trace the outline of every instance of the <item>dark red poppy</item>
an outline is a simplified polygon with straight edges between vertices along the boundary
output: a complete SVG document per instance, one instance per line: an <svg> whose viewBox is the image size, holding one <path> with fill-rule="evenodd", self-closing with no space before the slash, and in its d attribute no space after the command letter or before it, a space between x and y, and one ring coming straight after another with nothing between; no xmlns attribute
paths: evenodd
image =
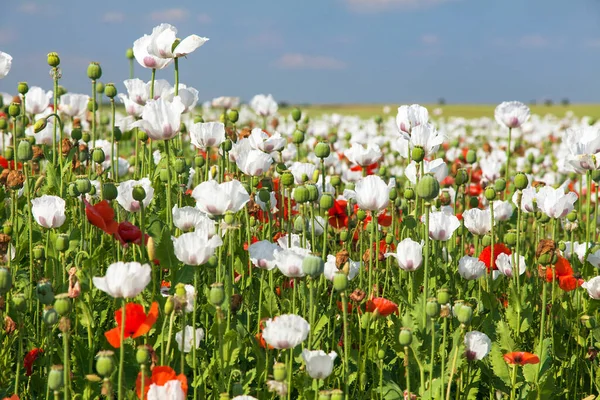
<svg viewBox="0 0 600 400"><path fill-rule="evenodd" d="M387 299L381 297L377 297L367 301L366 306L366 311L371 312L375 312L381 316L385 317L393 313L398 313L398 308L397 304Z"/></svg>
<svg viewBox="0 0 600 400"><path fill-rule="evenodd" d="M39 348L35 348L28 352L24 358L24 367L26 371L26 376L31 376L33 372L33 365L34 363L40 355L44 352L43 349Z"/></svg>
<svg viewBox="0 0 600 400"><path fill-rule="evenodd" d="M138 227L127 221L119 223L117 231L115 234L115 238L120 241L122 245L126 245L130 243L141 244L142 232ZM145 241L146 243L149 237L145 234Z"/></svg>
<svg viewBox="0 0 600 400"><path fill-rule="evenodd" d="M340 200L335 200L333 206L328 210L329 218L329 225L336 229L340 229L348 226L348 220L349 220L347 212L347 201L342 199Z"/></svg>
<svg viewBox="0 0 600 400"><path fill-rule="evenodd" d="M151 328L157 320L159 311L158 311L158 302L153 302L147 315L144 311L144 307L140 304L132 303L127 303L125 309L125 321L124 338L132 337L135 338L142 336L149 332ZM115 313L115 319L117 323L117 327L105 332L105 336L110 344L115 348L119 348L121 344L122 309L120 307Z"/></svg>
<svg viewBox="0 0 600 400"><path fill-rule="evenodd" d="M540 361L538 356L534 354L526 352L512 352L504 355L503 357L505 361L509 364L513 365L517 364L522 366L526 364L538 364Z"/></svg>
<svg viewBox="0 0 600 400"><path fill-rule="evenodd" d="M6 169L8 168L9 164L7 159L1 156L0 157L0 166Z"/></svg>
<svg viewBox="0 0 600 400"><path fill-rule="evenodd" d="M546 282L553 282L553 273L554 271L554 276L558 281L559 286L562 290L566 291L570 291L574 290L582 285L584 281L578 274L575 274L568 260L562 256L558 256L557 261L554 266L554 269L550 268L551 267L546 268Z"/></svg>
<svg viewBox="0 0 600 400"><path fill-rule="evenodd" d="M89 222L103 231L109 234L115 234L118 229L118 223L114 219L115 213L108 201L104 200L92 206L86 199L83 199L85 206L86 215Z"/></svg>
<svg viewBox="0 0 600 400"><path fill-rule="evenodd" d="M504 254L511 255L511 251L504 244L500 243L496 243L494 246L494 263L491 262L491 246L486 246L482 251L479 256L479 260L483 262L486 266L488 270L488 274L492 269L497 271L496 261L499 254Z"/></svg>

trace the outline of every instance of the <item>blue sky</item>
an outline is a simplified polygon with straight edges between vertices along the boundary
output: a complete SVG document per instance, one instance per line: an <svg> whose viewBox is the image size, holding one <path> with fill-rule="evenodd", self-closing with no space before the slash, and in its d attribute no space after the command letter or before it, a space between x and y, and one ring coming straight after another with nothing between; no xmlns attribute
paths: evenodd
<svg viewBox="0 0 600 400"><path fill-rule="evenodd" d="M163 21L176 25L181 38L193 33L211 38L208 43L180 62L181 81L198 89L202 100L222 95L233 95L248 99L256 93L272 93L278 101L325 103L387 103L434 102L441 97L452 103L495 103L505 100L560 99L567 96L572 102L600 102L600 2L596 0L271 0L231 1L104 1L59 0L33 2L15 1L5 4L0 15L0 49L14 56L13 69L7 78L0 81L0 91L15 91L18 80L49 88L51 84L45 57L49 51L57 51L62 59L63 85L72 92L90 91L85 69L89 61L100 61L104 72L101 81L118 83L122 91L122 81L128 77L128 63L124 55L135 40ZM151 72L136 64L135 76L148 81ZM173 81L172 69L159 71L158 77Z"/></svg>

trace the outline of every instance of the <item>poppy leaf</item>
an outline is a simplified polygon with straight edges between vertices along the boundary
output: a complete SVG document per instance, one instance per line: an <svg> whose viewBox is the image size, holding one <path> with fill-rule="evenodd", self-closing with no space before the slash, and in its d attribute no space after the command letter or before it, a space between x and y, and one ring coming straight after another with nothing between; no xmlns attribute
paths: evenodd
<svg viewBox="0 0 600 400"><path fill-rule="evenodd" d="M493 370L496 376L499 378L509 387L511 386L510 373L509 368L505 360L504 360L502 352L499 345L496 343L494 343L491 350L489 355Z"/></svg>

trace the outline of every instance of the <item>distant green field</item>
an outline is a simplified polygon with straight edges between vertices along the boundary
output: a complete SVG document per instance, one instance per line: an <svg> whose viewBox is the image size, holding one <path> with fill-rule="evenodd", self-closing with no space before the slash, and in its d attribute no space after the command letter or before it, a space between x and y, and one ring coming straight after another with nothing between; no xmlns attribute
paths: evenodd
<svg viewBox="0 0 600 400"><path fill-rule="evenodd" d="M344 115L357 115L366 118L383 114L383 108L386 104L326 104L322 105L312 105L300 106L301 109L309 115L316 116L327 114L336 113ZM442 106L435 104L425 104L424 106L428 108L431 113L435 108L440 108L444 111L442 115L447 117L454 116L468 118L474 118L487 116L493 118L496 105L485 105L451 104ZM547 106L545 105L534 105L530 106L532 113L542 115L550 114L560 117L564 116L567 111L571 111L576 115L580 117L585 116L590 116L596 118L600 118L600 104L573 104L568 106L558 105ZM390 114L395 115L398 105L391 104L387 104L391 109ZM286 112L290 108L281 109L280 112Z"/></svg>

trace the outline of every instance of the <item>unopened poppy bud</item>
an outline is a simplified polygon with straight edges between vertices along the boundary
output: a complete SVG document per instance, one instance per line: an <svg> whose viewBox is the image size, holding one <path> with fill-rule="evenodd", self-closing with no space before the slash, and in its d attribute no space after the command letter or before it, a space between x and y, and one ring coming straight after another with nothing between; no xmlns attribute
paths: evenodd
<svg viewBox="0 0 600 400"><path fill-rule="evenodd" d="M12 277L11 273L9 269L5 267L0 267L0 295L4 295L6 293L11 289L12 283Z"/></svg>
<svg viewBox="0 0 600 400"><path fill-rule="evenodd" d="M48 374L48 388L52 391L58 392L63 388L64 384L64 370L62 365L53 365L50 370Z"/></svg>
<svg viewBox="0 0 600 400"><path fill-rule="evenodd" d="M114 84L112 83L108 83L104 88L104 93L107 97L112 99L112 98L116 97L117 93L117 90Z"/></svg>
<svg viewBox="0 0 600 400"><path fill-rule="evenodd" d="M330 154L331 153L331 149L329 144L325 142L320 142L316 144L315 149L315 154L317 158L323 159L327 158Z"/></svg>
<svg viewBox="0 0 600 400"><path fill-rule="evenodd" d="M152 236L148 236L146 247L148 258L151 261L155 259L155 244L154 240Z"/></svg>
<svg viewBox="0 0 600 400"><path fill-rule="evenodd" d="M224 218L224 222L229 225L232 225L235 221L235 216L232 212L228 211L225 215Z"/></svg>
<svg viewBox="0 0 600 400"><path fill-rule="evenodd" d="M25 296L21 293L17 293L12 296L12 302L15 310L19 312L23 312L26 308L26 301Z"/></svg>
<svg viewBox="0 0 600 400"><path fill-rule="evenodd" d="M75 181L76 186L79 193L84 194L88 193L90 192L92 188L92 184L88 178L80 178Z"/></svg>
<svg viewBox="0 0 600 400"><path fill-rule="evenodd" d="M314 184L307 184L306 187L308 191L309 196L308 197L308 201L311 202L315 202L318 198L319 194L317 186Z"/></svg>
<svg viewBox="0 0 600 400"><path fill-rule="evenodd" d="M527 175L521 172L520 172L515 175L514 182L515 186L518 190L522 190L528 187L528 179Z"/></svg>
<svg viewBox="0 0 600 400"><path fill-rule="evenodd" d="M409 187L404 189L403 196L406 200L414 200L415 196L415 192L414 189Z"/></svg>
<svg viewBox="0 0 600 400"><path fill-rule="evenodd" d="M102 148L97 148L93 150L92 154L92 158L94 162L99 163L99 164L104 162L105 160L105 154Z"/></svg>
<svg viewBox="0 0 600 400"><path fill-rule="evenodd" d="M323 391L319 391L318 396L318 400L329 400L331 399L331 395L330 391L326 390L321 390Z"/></svg>
<svg viewBox="0 0 600 400"><path fill-rule="evenodd" d="M482 240L482 244L485 248L486 247L491 245L491 236L488 234L487 234L483 236Z"/></svg>
<svg viewBox="0 0 600 400"><path fill-rule="evenodd" d="M105 199L110 201L116 199L118 195L118 191L114 183L110 182L107 182L103 184L102 189L102 194L104 198Z"/></svg>
<svg viewBox="0 0 600 400"><path fill-rule="evenodd" d="M15 118L19 116L21 112L21 105L13 102L13 103L10 104L8 108L8 113L10 117Z"/></svg>
<svg viewBox="0 0 600 400"><path fill-rule="evenodd" d="M437 295L437 300L438 300L440 304L446 304L450 302L450 293L448 289L446 288L442 288L438 290Z"/></svg>
<svg viewBox="0 0 600 400"><path fill-rule="evenodd" d="M436 298L429 298L426 304L426 315L431 318L434 318L439 316L439 312L440 308L439 304Z"/></svg>
<svg viewBox="0 0 600 400"><path fill-rule="evenodd" d="M305 275L316 277L322 273L324 269L324 263L321 257L309 255L304 258L302 265L302 269Z"/></svg>
<svg viewBox="0 0 600 400"><path fill-rule="evenodd" d="M42 316L43 322L47 325L51 326L56 324L58 322L59 316L56 310L52 307L48 307L44 309Z"/></svg>
<svg viewBox="0 0 600 400"><path fill-rule="evenodd" d="M306 203L309 199L309 193L308 189L304 186L299 186L295 188L293 192L293 196L294 200L298 203Z"/></svg>
<svg viewBox="0 0 600 400"><path fill-rule="evenodd" d="M0 130L3 131L7 129L8 127L8 122L6 118L2 117L0 117Z"/></svg>
<svg viewBox="0 0 600 400"><path fill-rule="evenodd" d="M71 311L71 300L66 292L55 296L54 307L54 308L57 312L59 315L63 316L67 314Z"/></svg>
<svg viewBox="0 0 600 400"><path fill-rule="evenodd" d="M463 304L457 309L456 314L458 321L465 325L469 325L473 316L473 310L471 306L464 304Z"/></svg>
<svg viewBox="0 0 600 400"><path fill-rule="evenodd" d="M101 78L102 74L102 70L98 62L91 62L88 67L87 70L87 75L89 79L93 80L97 80Z"/></svg>
<svg viewBox="0 0 600 400"><path fill-rule="evenodd" d="M204 166L205 162L205 161L204 157L200 156L196 156L195 158L194 156L194 164L197 168L201 168Z"/></svg>
<svg viewBox="0 0 600 400"><path fill-rule="evenodd" d="M331 400L344 400L344 393L342 390L338 389L335 389L331 391Z"/></svg>
<svg viewBox="0 0 600 400"><path fill-rule="evenodd" d="M366 211L359 209L356 214L357 214L357 219L360 221L362 221L366 219L367 215Z"/></svg>
<svg viewBox="0 0 600 400"><path fill-rule="evenodd" d="M345 242L349 239L348 238L349 235L347 230L344 230L340 232L340 241Z"/></svg>
<svg viewBox="0 0 600 400"><path fill-rule="evenodd" d="M233 146L233 142L229 139L226 139L226 140L222 142L221 147L223 150L223 151L227 152L231 151Z"/></svg>
<svg viewBox="0 0 600 400"><path fill-rule="evenodd" d="M293 108L291 111L291 115L292 119L296 122L300 121L302 114L301 110L298 108Z"/></svg>
<svg viewBox="0 0 600 400"><path fill-rule="evenodd" d="M111 350L106 351L101 351L97 354L96 359L96 370L99 375L106 378L111 376L110 375L114 372L115 368L115 364L113 356L115 354Z"/></svg>
<svg viewBox="0 0 600 400"><path fill-rule="evenodd" d="M260 200L261 201L265 203L270 202L271 197L269 191L263 188L258 191L258 197Z"/></svg>
<svg viewBox="0 0 600 400"><path fill-rule="evenodd" d="M297 130L294 131L292 135L292 141L293 143L298 145L304 142L305 137L303 132L297 129Z"/></svg>
<svg viewBox="0 0 600 400"><path fill-rule="evenodd" d="M101 82L99 80L96 84L96 92L97 94L101 94L105 92L104 91L105 85Z"/></svg>
<svg viewBox="0 0 600 400"><path fill-rule="evenodd" d="M279 382L282 382L286 380L287 374L286 369L286 365L282 363L275 363L273 367L273 375L275 380Z"/></svg>
<svg viewBox="0 0 600 400"><path fill-rule="evenodd" d="M141 142L146 142L148 139L148 137L145 131L139 130L138 130L136 135L138 140L143 141Z"/></svg>
<svg viewBox="0 0 600 400"><path fill-rule="evenodd" d="M506 188L507 182L502 178L500 178L496 180L494 184L494 188L496 191L497 192L503 192Z"/></svg>
<svg viewBox="0 0 600 400"><path fill-rule="evenodd" d="M517 237L516 232L513 230L509 230L504 236L504 242L509 246L515 246Z"/></svg>
<svg viewBox="0 0 600 400"><path fill-rule="evenodd" d="M593 329L596 328L597 324L596 323L596 319L592 316L587 315L583 315L580 319L582 323L585 327L589 329Z"/></svg>
<svg viewBox="0 0 600 400"><path fill-rule="evenodd" d="M178 174L182 174L186 169L186 164L184 159L182 158L176 158L174 164L175 172Z"/></svg>
<svg viewBox="0 0 600 400"><path fill-rule="evenodd" d="M495 188L489 186L485 189L484 194L485 198L489 201L493 201L496 197L496 192Z"/></svg>
<svg viewBox="0 0 600 400"><path fill-rule="evenodd" d="M143 365L148 363L151 361L151 357L148 345L141 345L137 347L136 355L136 359L137 363Z"/></svg>
<svg viewBox="0 0 600 400"><path fill-rule="evenodd" d="M41 118L34 123L34 128L33 126L34 132L34 133L38 133L45 129L47 125L47 118Z"/></svg>
<svg viewBox="0 0 600 400"><path fill-rule="evenodd" d="M236 123L239 119L239 113L237 109L230 109L229 111L228 109L227 115L228 119L233 123Z"/></svg>
<svg viewBox="0 0 600 400"><path fill-rule="evenodd" d="M334 290L338 292L342 292L346 290L348 286L348 278L346 274L344 272L340 271L336 271L333 278L333 284Z"/></svg>
<svg viewBox="0 0 600 400"><path fill-rule="evenodd" d="M560 241L558 244L558 247L560 251L565 251L566 249L566 243L564 241Z"/></svg>
<svg viewBox="0 0 600 400"><path fill-rule="evenodd" d="M48 65L54 68L58 67L60 64L60 60L59 55L55 52L49 52L47 56L47 61Z"/></svg>
<svg viewBox="0 0 600 400"><path fill-rule="evenodd" d="M24 95L28 93L29 87L27 82L19 82L17 86L17 91L22 95Z"/></svg>
<svg viewBox="0 0 600 400"><path fill-rule="evenodd" d="M211 268L216 268L218 265L218 259L217 257L213 255L208 260L206 265Z"/></svg>
<svg viewBox="0 0 600 400"><path fill-rule="evenodd" d="M385 238L385 243L389 245L393 243L394 241L394 235L390 233L388 233Z"/></svg>
<svg viewBox="0 0 600 400"><path fill-rule="evenodd" d="M175 307L175 301L173 297L174 296L168 296L166 300L164 308L164 312L166 315L170 315L173 311Z"/></svg>
<svg viewBox="0 0 600 400"><path fill-rule="evenodd" d="M425 174L419 181L416 188L416 194L421 198L427 201L430 201L437 197L439 193L440 187L439 183L435 177L430 174Z"/></svg>
<svg viewBox="0 0 600 400"><path fill-rule="evenodd" d="M396 188L392 188L389 193L389 198L392 202L393 201L398 197L398 192Z"/></svg>
<svg viewBox="0 0 600 400"><path fill-rule="evenodd" d="M465 160L467 163L472 164L476 162L477 160L477 155L475 151L471 149L472 150L468 150L466 155Z"/></svg>
<svg viewBox="0 0 600 400"><path fill-rule="evenodd" d="M366 312L362 315L361 320L361 328L363 329L367 329L369 326L370 325L373 314L370 312Z"/></svg>
<svg viewBox="0 0 600 400"><path fill-rule="evenodd" d="M11 224L8 220L3 226L3 233L7 235L12 235L13 230L12 223Z"/></svg>
<svg viewBox="0 0 600 400"><path fill-rule="evenodd" d="M466 169L462 168L461 168L456 171L455 181L456 185L460 186L468 182L468 175Z"/></svg>
<svg viewBox="0 0 600 400"><path fill-rule="evenodd" d="M307 224L306 221L302 215L298 215L294 220L293 226L295 232L302 232L307 228Z"/></svg>
<svg viewBox="0 0 600 400"><path fill-rule="evenodd" d="M132 48L128 48L126 51L126 58L130 60L133 60L134 58L134 52Z"/></svg>
<svg viewBox="0 0 600 400"><path fill-rule="evenodd" d="M211 286L209 294L209 300L212 305L216 307L218 307L222 305L225 299L225 295L223 285L222 283L213 283Z"/></svg>
<svg viewBox="0 0 600 400"><path fill-rule="evenodd" d="M411 156L412 160L418 163L422 162L424 158L425 154L425 152L423 148L421 147L415 147L412 149Z"/></svg>
<svg viewBox="0 0 600 400"><path fill-rule="evenodd" d="M66 251L69 247L69 236L65 234L62 234L57 237L55 246L58 251L62 252Z"/></svg>
<svg viewBox="0 0 600 400"><path fill-rule="evenodd" d="M12 161L14 158L14 151L12 147L7 147L5 150L5 157L8 161Z"/></svg>
<svg viewBox="0 0 600 400"><path fill-rule="evenodd" d="M577 220L577 213L574 209L573 211L569 212L566 217L568 221L573 222Z"/></svg>
<svg viewBox="0 0 600 400"><path fill-rule="evenodd" d="M91 97L88 101L87 105L87 109L89 112L93 112L97 111L98 107L98 103L92 98Z"/></svg>
<svg viewBox="0 0 600 400"><path fill-rule="evenodd" d="M177 297L185 299L186 297L186 293L185 284L181 283L178 283L175 288L175 294Z"/></svg>

